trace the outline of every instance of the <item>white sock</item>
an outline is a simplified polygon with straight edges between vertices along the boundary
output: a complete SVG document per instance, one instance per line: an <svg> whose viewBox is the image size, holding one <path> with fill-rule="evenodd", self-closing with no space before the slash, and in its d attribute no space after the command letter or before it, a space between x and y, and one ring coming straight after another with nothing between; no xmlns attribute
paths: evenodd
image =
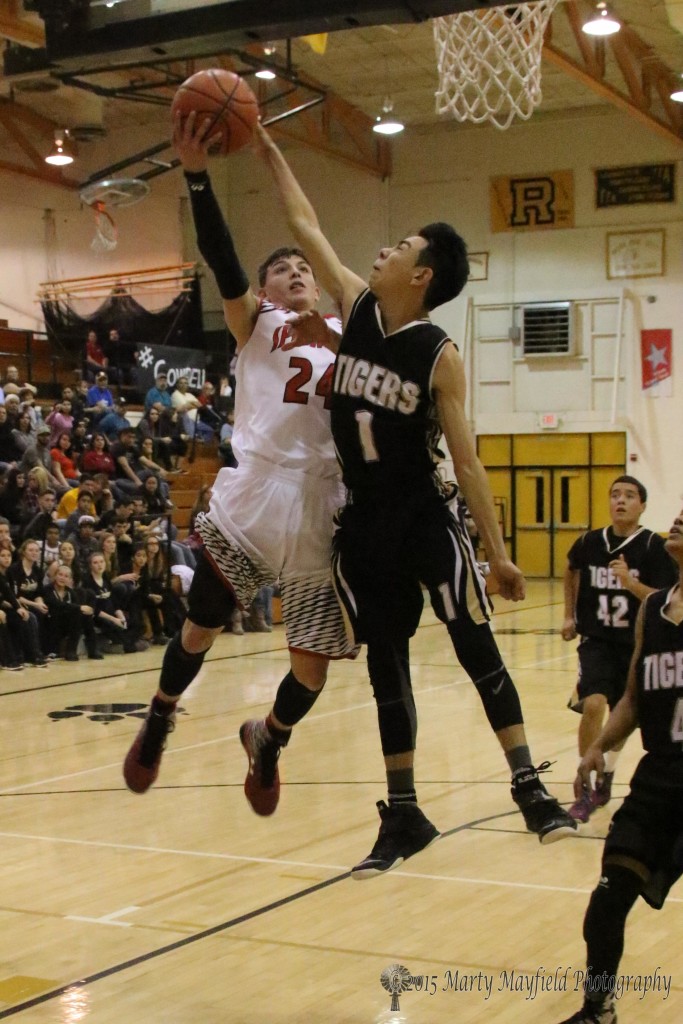
<svg viewBox="0 0 683 1024"><path fill-rule="evenodd" d="M608 773L613 774L621 751L610 750L604 754L605 770Z"/></svg>

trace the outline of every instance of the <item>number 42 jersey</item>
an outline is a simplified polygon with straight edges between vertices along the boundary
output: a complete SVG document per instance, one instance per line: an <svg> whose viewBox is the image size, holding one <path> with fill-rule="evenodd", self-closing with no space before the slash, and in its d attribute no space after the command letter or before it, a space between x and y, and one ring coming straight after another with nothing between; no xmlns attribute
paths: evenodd
<svg viewBox="0 0 683 1024"><path fill-rule="evenodd" d="M658 589L671 587L677 578L675 564L664 548L664 539L643 526L627 537L618 537L610 527L587 532L574 543L568 554L569 568L580 572L580 578L575 611L578 634L627 646L633 646L635 621L641 601L623 587L618 577L608 566L622 555L628 566L630 575L646 586Z"/></svg>

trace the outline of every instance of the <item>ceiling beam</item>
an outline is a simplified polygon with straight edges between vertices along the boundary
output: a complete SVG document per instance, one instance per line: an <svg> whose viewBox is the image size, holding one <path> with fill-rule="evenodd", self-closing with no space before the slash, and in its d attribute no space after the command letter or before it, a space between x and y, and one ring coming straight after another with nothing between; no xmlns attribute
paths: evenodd
<svg viewBox="0 0 683 1024"><path fill-rule="evenodd" d="M45 163L44 154L47 145L52 141L55 126L52 122L31 110L16 103L0 99L0 124L13 142L26 156L28 162L22 163L15 160L4 159L0 161L0 170L39 180L68 189L77 188L76 183L64 177L61 171ZM44 139L46 144L42 152L38 147Z"/></svg>
<svg viewBox="0 0 683 1024"><path fill-rule="evenodd" d="M14 43L29 47L45 47L45 32L44 28L35 17L25 16L22 7L21 0L0 0L0 36Z"/></svg>
<svg viewBox="0 0 683 1024"><path fill-rule="evenodd" d="M580 28L594 8L583 0L567 0L556 9L554 19L563 10L575 39L579 58L561 50L554 44L552 35L547 35L542 56L571 77L585 85L599 96L664 138L679 144L683 143L683 111L680 105L670 100L670 93L679 83L677 76L656 54L654 50L631 28L625 24L614 36L590 40ZM605 58L610 53L624 85L619 88L607 80L607 62Z"/></svg>

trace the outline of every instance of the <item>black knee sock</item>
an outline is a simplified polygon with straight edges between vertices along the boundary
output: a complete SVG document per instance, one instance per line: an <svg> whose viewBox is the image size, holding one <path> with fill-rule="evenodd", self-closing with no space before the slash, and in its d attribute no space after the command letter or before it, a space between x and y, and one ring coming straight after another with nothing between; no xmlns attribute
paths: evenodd
<svg viewBox="0 0 683 1024"><path fill-rule="evenodd" d="M290 728L299 722L310 710L317 699L321 690L313 691L299 682L291 670L281 682L276 695L272 713L281 724Z"/></svg>
<svg viewBox="0 0 683 1024"><path fill-rule="evenodd" d="M613 864L603 864L600 882L592 894L584 920L583 934L587 947L587 971L584 986L584 993L587 1000L600 1003L610 996L614 989L614 984L623 950L626 918L641 891L643 884L641 878L632 871L622 866Z"/></svg>
<svg viewBox="0 0 683 1024"><path fill-rule="evenodd" d="M160 690L169 697L179 697L189 686L200 670L207 651L195 654L187 652L182 645L180 633L177 633L165 648L159 685Z"/></svg>

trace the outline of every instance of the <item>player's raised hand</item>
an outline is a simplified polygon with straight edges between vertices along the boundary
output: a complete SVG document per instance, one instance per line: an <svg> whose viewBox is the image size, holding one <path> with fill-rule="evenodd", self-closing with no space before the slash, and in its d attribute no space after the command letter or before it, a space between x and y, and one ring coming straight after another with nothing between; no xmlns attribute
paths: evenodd
<svg viewBox="0 0 683 1024"><path fill-rule="evenodd" d="M209 149L222 139L221 133L211 132L212 122L211 118L205 117L198 117L193 110L185 118L179 113L175 116L173 124L173 146L185 170L191 173L196 173L206 170Z"/></svg>
<svg viewBox="0 0 683 1024"><path fill-rule="evenodd" d="M337 351L340 336L328 326L324 317L316 309L302 312L288 320L291 332L281 347L283 351L298 347L310 345L325 346L333 351Z"/></svg>

